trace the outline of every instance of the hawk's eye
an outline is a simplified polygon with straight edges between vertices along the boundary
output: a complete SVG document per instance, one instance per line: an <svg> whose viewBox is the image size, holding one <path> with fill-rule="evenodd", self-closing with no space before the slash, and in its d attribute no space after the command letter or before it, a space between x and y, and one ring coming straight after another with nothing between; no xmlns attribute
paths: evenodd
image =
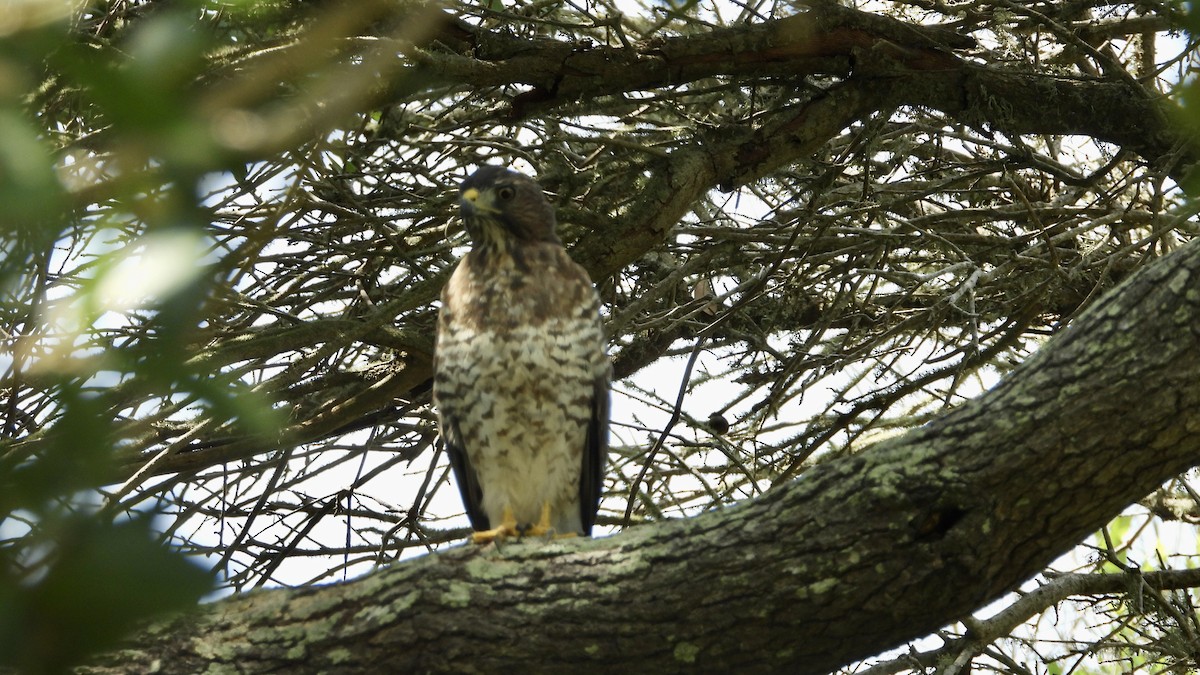
<svg viewBox="0 0 1200 675"><path fill-rule="evenodd" d="M497 195L501 200L506 201L511 200L515 195L515 189L509 186L500 187L497 191Z"/></svg>

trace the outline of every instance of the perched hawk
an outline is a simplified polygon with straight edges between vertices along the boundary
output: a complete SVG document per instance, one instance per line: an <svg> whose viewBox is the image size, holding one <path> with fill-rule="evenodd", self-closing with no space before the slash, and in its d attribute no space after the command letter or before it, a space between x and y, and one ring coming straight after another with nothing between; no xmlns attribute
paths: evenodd
<svg viewBox="0 0 1200 675"><path fill-rule="evenodd" d="M485 166L464 181L460 189L461 215L474 247L461 261L443 291L437 339L433 394L442 434L477 543L511 535L590 534L598 508L606 458L610 367L604 349L598 296L585 270L569 258L555 231L555 214L538 184L526 176L499 167Z"/></svg>

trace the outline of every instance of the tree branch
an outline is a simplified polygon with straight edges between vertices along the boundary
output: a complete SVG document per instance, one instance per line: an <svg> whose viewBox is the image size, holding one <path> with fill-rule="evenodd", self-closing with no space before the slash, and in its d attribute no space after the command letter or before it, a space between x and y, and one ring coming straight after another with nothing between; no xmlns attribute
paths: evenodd
<svg viewBox="0 0 1200 675"><path fill-rule="evenodd" d="M1179 178L1200 159L1195 143L1172 127L1167 106L1135 82L1080 79L976 65L952 52L972 47L975 39L942 27L922 26L826 2L814 2L807 12L751 25L715 29L708 33L647 40L628 47L597 46L545 38L519 38L450 19L439 38L457 54L421 52L414 57L434 76L475 86L534 85L512 101L512 116L523 117L582 101L634 91L674 86L718 76L795 79L811 76L840 78L855 91L872 90L874 101L886 105L906 104L938 109L966 124L985 125L1009 134L1081 134L1119 144ZM727 190L766 174L771 168L808 154L807 144L774 148L780 138L768 128L760 124L750 147L776 155L774 162L748 162L745 157L717 172ZM811 116L808 104L788 126L800 129ZM878 105L861 109L852 118L880 109ZM874 91L883 84L891 95Z"/></svg>
<svg viewBox="0 0 1200 675"><path fill-rule="evenodd" d="M1131 276L990 392L926 426L852 456L822 464L790 484L733 508L649 526L594 540L512 542L496 547L462 547L403 563L347 584L251 594L222 601L149 628L84 672L193 672L225 665L247 672L287 669L291 672L514 670L536 665L543 672L713 671L821 673L928 633L1012 589L1126 506L1199 460L1200 441L1200 243L1194 243Z"/></svg>

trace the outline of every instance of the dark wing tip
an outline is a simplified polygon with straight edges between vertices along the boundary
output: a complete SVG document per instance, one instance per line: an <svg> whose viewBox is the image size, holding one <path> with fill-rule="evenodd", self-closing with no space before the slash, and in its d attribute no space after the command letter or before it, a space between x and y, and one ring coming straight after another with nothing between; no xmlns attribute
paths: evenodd
<svg viewBox="0 0 1200 675"><path fill-rule="evenodd" d="M466 451L461 442L461 437L456 423L448 420L443 431L443 441L468 518L474 530L479 531L490 529L490 521L482 507L482 487L473 468L470 464Z"/></svg>
<svg viewBox="0 0 1200 675"><path fill-rule="evenodd" d="M595 381L593 389L592 414L588 426L586 444L583 455L582 474L580 478L580 511L583 533L589 537L596 519L602 494L607 461L610 396L609 378L607 374Z"/></svg>

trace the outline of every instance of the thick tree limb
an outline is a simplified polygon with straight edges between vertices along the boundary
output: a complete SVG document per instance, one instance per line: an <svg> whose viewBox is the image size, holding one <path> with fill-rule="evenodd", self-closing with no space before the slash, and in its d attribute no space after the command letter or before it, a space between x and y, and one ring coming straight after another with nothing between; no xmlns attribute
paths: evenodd
<svg viewBox="0 0 1200 675"><path fill-rule="evenodd" d="M987 126L1009 134L1081 134L1115 143L1138 153L1153 164L1180 177L1200 158L1196 144L1173 128L1165 103L1131 80L1080 79L978 65L954 52L974 47L975 39L938 26L923 26L830 3L814 2L807 10L788 17L750 25L714 29L710 33L649 40L621 47L599 46L546 38L525 39L450 19L439 36L456 54L419 53L413 56L434 76L476 86L495 86L525 83L534 87L513 100L513 115L524 116L604 96L686 84L700 79L724 76L784 81L811 76L831 77L875 93L874 100L883 105L909 104L940 110L964 123ZM775 165L803 156L805 143L795 144L786 133L781 138L767 125L758 125L758 140L739 155L756 149L777 155ZM718 169L722 185L737 186L767 172L741 155L735 164ZM788 127L802 129L813 105L829 105L818 100L805 106ZM854 103L842 107L847 112L855 111ZM877 105L850 117L880 109ZM861 95L850 97L857 103L865 102ZM891 93L875 92L882 85Z"/></svg>
<svg viewBox="0 0 1200 675"><path fill-rule="evenodd" d="M606 539L517 543L485 548L463 547L400 564L345 585L254 593L209 605L135 635L126 650L107 655L86 672L198 672L218 666L242 672L338 672L393 671L691 672L709 671L821 673L928 633L1016 586L1132 502L1200 459L1200 243L1195 243L1129 277L993 390L923 428L850 457L822 464L786 486L727 510L638 528Z"/></svg>

